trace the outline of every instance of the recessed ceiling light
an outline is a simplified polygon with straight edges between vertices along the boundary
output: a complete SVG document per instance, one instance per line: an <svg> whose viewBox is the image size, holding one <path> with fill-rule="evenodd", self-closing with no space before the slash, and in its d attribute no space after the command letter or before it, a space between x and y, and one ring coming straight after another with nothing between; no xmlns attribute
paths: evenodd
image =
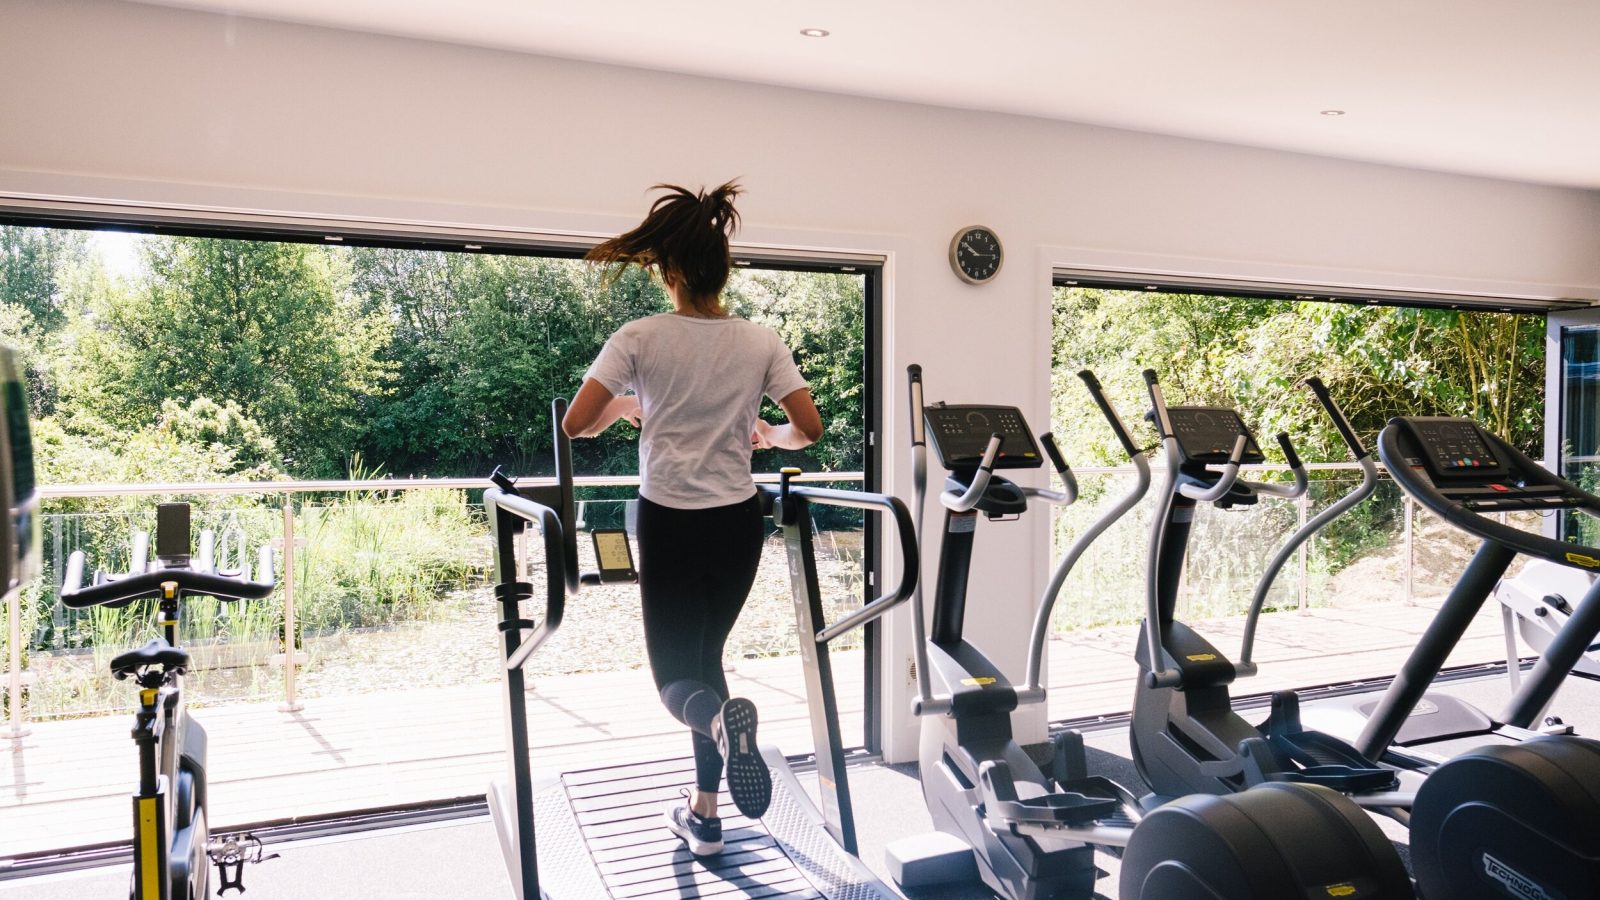
<svg viewBox="0 0 1600 900"><path fill-rule="evenodd" d="M1327 109L1320 112L1321 116L1336 117L1343 116L1346 114L1344 110L1338 109Z"/></svg>
<svg viewBox="0 0 1600 900"><path fill-rule="evenodd" d="M800 34L807 37L818 38L826 37L830 35L830 31L819 28L805 28L800 30Z"/></svg>

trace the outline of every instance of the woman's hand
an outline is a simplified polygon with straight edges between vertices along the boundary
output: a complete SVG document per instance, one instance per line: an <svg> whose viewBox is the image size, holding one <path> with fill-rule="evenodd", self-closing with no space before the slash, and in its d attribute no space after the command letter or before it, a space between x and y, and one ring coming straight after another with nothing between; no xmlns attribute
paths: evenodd
<svg viewBox="0 0 1600 900"><path fill-rule="evenodd" d="M757 419L751 437L752 449L771 449L774 445L772 441L772 433L774 426L761 419Z"/></svg>
<svg viewBox="0 0 1600 900"><path fill-rule="evenodd" d="M640 427L642 419L642 407L637 395L629 394L613 398L607 409L607 415L611 421L625 420L635 427Z"/></svg>

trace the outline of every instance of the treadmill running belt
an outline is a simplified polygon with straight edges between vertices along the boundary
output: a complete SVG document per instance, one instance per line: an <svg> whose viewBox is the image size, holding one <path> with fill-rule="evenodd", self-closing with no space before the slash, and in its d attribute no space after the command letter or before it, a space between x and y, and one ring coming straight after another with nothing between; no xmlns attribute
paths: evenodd
<svg viewBox="0 0 1600 900"><path fill-rule="evenodd" d="M664 825L662 813L670 804L683 802L678 791L693 782L693 761L685 758L564 773L558 783L535 798L541 885L552 900L611 897L615 900L693 897L724 898L873 898L882 896L866 884L855 884L850 861L806 817L791 792L799 787L775 769L772 806L762 822L740 816L725 791L720 795L725 849L720 855L698 859Z"/></svg>

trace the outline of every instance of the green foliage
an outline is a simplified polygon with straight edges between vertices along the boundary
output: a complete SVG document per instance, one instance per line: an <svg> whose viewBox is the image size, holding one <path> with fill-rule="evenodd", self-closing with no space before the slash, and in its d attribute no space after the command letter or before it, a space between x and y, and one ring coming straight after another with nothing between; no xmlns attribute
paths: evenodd
<svg viewBox="0 0 1600 900"><path fill-rule="evenodd" d="M1359 433L1369 440L1394 415L1451 415L1471 417L1525 450L1535 450L1542 440L1544 325L1537 316L1061 287L1055 293L1053 419L1063 445L1082 448L1097 463L1118 464L1126 460L1074 373L1084 367L1095 370L1113 401L1146 442L1154 433L1136 415L1149 407L1140 371L1155 368L1170 403L1220 404L1240 407L1261 438L1286 430L1308 461L1343 461L1350 456L1310 392L1296 387L1308 375L1323 378Z"/></svg>
<svg viewBox="0 0 1600 900"><path fill-rule="evenodd" d="M144 240L145 277L127 295L103 295L91 310L92 322L78 337L84 364L71 401L116 426L130 428L151 421L167 399L225 398L268 430L292 470L309 475L336 475L363 428L362 400L384 395L386 373L374 356L389 334L385 319L362 311L346 289L349 278L341 257L309 245L190 238Z"/></svg>
<svg viewBox="0 0 1600 900"><path fill-rule="evenodd" d="M305 539L307 549L297 555L296 590L302 628L308 633L374 625L439 614L444 598L466 587L469 579L487 564L480 543L487 526L469 510L462 492L441 490L350 493L337 499L302 508L296 535Z"/></svg>
<svg viewBox="0 0 1600 900"><path fill-rule="evenodd" d="M731 280L724 298L731 312L775 329L795 355L799 368L809 384L825 428L821 441L801 452L770 451L756 464L771 471L792 464L811 470L850 471L863 468L866 378L865 301L862 278L853 275L739 270ZM781 421L782 413L769 402L763 413L768 420Z"/></svg>
<svg viewBox="0 0 1600 900"><path fill-rule="evenodd" d="M1312 394L1298 385L1306 376L1321 376L1369 448L1377 432L1394 415L1467 415L1536 456L1542 439L1544 322L1537 316L1062 287L1054 295L1052 429L1072 462L1082 465L1123 465L1128 459L1075 374L1084 367L1094 370L1142 447L1154 443L1154 431L1142 415L1150 406L1140 371L1155 368L1169 404L1227 405L1240 409L1270 457L1278 452L1271 435L1287 431L1306 462L1348 462L1351 455ZM1250 593L1266 553L1293 529L1284 504L1267 504L1247 516L1217 516L1206 562L1191 561L1186 590L1194 612L1234 610ZM1316 558L1324 572L1335 572L1372 550L1389 545L1399 528L1400 493L1386 489L1329 525L1316 539ZM1084 625L1139 617L1137 589L1125 596L1084 595L1085 608L1074 613ZM1313 512L1349 489L1348 473L1313 478ZM1112 553L1142 559L1145 538L1123 525L1107 536L1119 542ZM1096 503L1080 504L1058 520L1058 543L1081 530ZM1119 571L1112 583L1134 585L1143 574ZM1197 529L1196 545L1207 540Z"/></svg>
<svg viewBox="0 0 1600 900"><path fill-rule="evenodd" d="M88 237L86 232L61 229L23 227L0 225L0 296L6 303L24 309L43 330L54 330L66 320L73 295L72 284L89 264Z"/></svg>

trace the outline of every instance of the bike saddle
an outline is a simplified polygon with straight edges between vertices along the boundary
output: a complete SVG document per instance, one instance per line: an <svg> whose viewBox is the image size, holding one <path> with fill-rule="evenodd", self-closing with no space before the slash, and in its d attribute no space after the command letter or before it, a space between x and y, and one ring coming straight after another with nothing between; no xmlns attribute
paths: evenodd
<svg viewBox="0 0 1600 900"><path fill-rule="evenodd" d="M147 667L161 666L170 671L182 671L188 668L191 659L185 650L171 646L165 639L155 638L142 647L122 653L113 659L110 666L113 674L117 679L124 679Z"/></svg>

